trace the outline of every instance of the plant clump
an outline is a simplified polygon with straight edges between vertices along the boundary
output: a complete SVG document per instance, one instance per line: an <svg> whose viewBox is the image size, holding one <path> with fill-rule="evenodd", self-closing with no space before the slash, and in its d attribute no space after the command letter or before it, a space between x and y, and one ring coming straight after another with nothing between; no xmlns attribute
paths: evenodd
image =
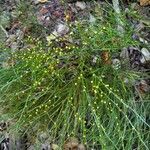
<svg viewBox="0 0 150 150"><path fill-rule="evenodd" d="M79 22L74 25L70 25L70 33L66 36L62 37L58 37L47 42L38 38L26 37L24 42L29 46L16 52L9 52L9 59L14 62L9 68L0 68L0 97L1 105L5 109L3 110L11 119L15 120L15 124L10 128L14 131L19 130L29 131L32 127L37 132L40 130L44 131L48 130L53 142L63 146L65 140L71 137L77 137L87 148L108 149L132 149L135 144L141 149L148 149L148 128L149 126L144 118L148 112L143 112L145 103L141 106L135 103L135 99L132 85L124 83L125 78L132 78L132 72L125 70L121 67L117 69L112 67L112 57L115 55L124 47L137 44L137 42L133 41L131 37L132 33L127 23L124 27L129 29L124 33L124 37L121 37L115 28L115 21L111 19L101 24L97 23L93 25Z"/></svg>

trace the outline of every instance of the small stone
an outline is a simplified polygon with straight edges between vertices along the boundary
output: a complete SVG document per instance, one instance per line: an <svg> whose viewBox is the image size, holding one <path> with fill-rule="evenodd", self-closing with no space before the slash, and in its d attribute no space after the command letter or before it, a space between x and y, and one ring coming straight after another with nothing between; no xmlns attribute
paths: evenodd
<svg viewBox="0 0 150 150"><path fill-rule="evenodd" d="M85 146L83 144L79 144L78 146L78 150L86 150Z"/></svg>
<svg viewBox="0 0 150 150"><path fill-rule="evenodd" d="M148 44L148 41L140 37L139 36L139 40L141 43Z"/></svg>
<svg viewBox="0 0 150 150"><path fill-rule="evenodd" d="M135 25L135 32L140 32L145 26L141 21L139 24Z"/></svg>
<svg viewBox="0 0 150 150"><path fill-rule="evenodd" d="M19 48L18 43L17 42L13 42L10 47L11 47L12 52L16 52Z"/></svg>
<svg viewBox="0 0 150 150"><path fill-rule="evenodd" d="M112 62L112 67L115 69L119 69L121 66L120 60L118 59L113 59Z"/></svg>
<svg viewBox="0 0 150 150"><path fill-rule="evenodd" d="M38 5L37 4L41 3L45 3L49 0L31 0L35 3L34 4Z"/></svg>
<svg viewBox="0 0 150 150"><path fill-rule="evenodd" d="M134 40L139 40L139 36L137 34L133 34L132 37Z"/></svg>
<svg viewBox="0 0 150 150"><path fill-rule="evenodd" d="M120 58L127 59L129 59L129 53L127 48L123 48L120 54Z"/></svg>
<svg viewBox="0 0 150 150"><path fill-rule="evenodd" d="M135 3L131 3L131 8L134 9L135 9L135 8L137 5L137 3L133 2Z"/></svg>
<svg viewBox="0 0 150 150"><path fill-rule="evenodd" d="M11 34L13 35L9 35L9 37L6 41L6 45L8 45L13 42L15 42L15 41L17 37L15 34Z"/></svg>
<svg viewBox="0 0 150 150"><path fill-rule="evenodd" d="M69 27L67 25L63 24L58 24L57 28L56 29L57 32L59 36L62 36L68 33L69 31Z"/></svg>
<svg viewBox="0 0 150 150"><path fill-rule="evenodd" d="M52 149L53 150L59 150L60 148L57 144L53 144L51 145Z"/></svg>
<svg viewBox="0 0 150 150"><path fill-rule="evenodd" d="M27 149L30 150L35 150L34 145L32 145Z"/></svg>
<svg viewBox="0 0 150 150"><path fill-rule="evenodd" d="M22 40L24 36L24 32L20 30L17 30L16 34L17 38L17 40L21 41Z"/></svg>
<svg viewBox="0 0 150 150"><path fill-rule="evenodd" d="M89 17L89 22L91 23L95 23L96 21L96 19L91 13Z"/></svg>
<svg viewBox="0 0 150 150"><path fill-rule="evenodd" d="M41 150L51 150L50 144L46 143L45 143L41 145Z"/></svg>
<svg viewBox="0 0 150 150"><path fill-rule="evenodd" d="M77 1L75 5L77 6L75 7L81 8L79 9L84 10L86 7L86 3L85 2L81 2Z"/></svg>
<svg viewBox="0 0 150 150"><path fill-rule="evenodd" d="M142 56L141 60L140 58L141 63L145 63L146 61L150 61L150 53L146 48L142 48L141 50Z"/></svg>
<svg viewBox="0 0 150 150"><path fill-rule="evenodd" d="M49 137L49 135L47 133L43 132L41 133L39 133L38 138L40 142L45 142Z"/></svg>

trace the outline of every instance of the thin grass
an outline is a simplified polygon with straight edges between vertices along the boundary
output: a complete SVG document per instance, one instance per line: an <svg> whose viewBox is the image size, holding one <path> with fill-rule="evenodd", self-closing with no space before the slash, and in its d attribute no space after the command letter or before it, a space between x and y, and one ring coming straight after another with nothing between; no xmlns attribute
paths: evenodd
<svg viewBox="0 0 150 150"><path fill-rule="evenodd" d="M53 142L63 146L64 142L70 137L76 137L80 139L81 143L85 144L88 149L95 148L123 150L132 149L136 146L139 149L148 149L149 145L148 141L149 137L149 124L146 119L147 119L150 106L143 97L140 102L136 102L132 84L127 84L124 82L125 78L132 79L139 78L140 76L134 72L121 68L115 69L109 64L105 64L100 56L103 51L108 51L111 57L115 54L119 53L122 48L131 45L135 45L139 44L131 39L132 31L124 18L126 32L124 33L124 37L120 37L116 30L114 14L111 12L109 17L106 22L101 23L97 22L93 25L78 22L77 24L70 26L74 34L70 36L75 40L79 39L80 43L78 45L70 44L64 47L59 46L59 42L63 42L68 39L57 39L58 41L53 42L48 45L40 40L29 37L26 41L29 44L34 44L33 48L23 50L11 54L11 58L16 62L13 66L4 69L0 69L1 78L0 76L0 98L1 106L11 119L15 120L14 126L11 126L11 130L17 132L24 129L25 133L30 132L31 128L34 128L35 134L40 131L49 131L49 134ZM98 60L93 66L92 61L92 57L96 55Z"/></svg>

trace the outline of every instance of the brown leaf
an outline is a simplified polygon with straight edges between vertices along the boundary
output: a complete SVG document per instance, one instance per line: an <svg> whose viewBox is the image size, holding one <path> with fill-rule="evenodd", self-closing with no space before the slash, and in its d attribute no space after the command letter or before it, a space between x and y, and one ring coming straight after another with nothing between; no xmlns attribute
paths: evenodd
<svg viewBox="0 0 150 150"><path fill-rule="evenodd" d="M147 80L141 80L136 86L136 88L140 94L144 94L149 92L150 88L150 87L146 81Z"/></svg>
<svg viewBox="0 0 150 150"><path fill-rule="evenodd" d="M141 6L145 6L150 5L150 0L140 0L140 4Z"/></svg>
<svg viewBox="0 0 150 150"><path fill-rule="evenodd" d="M101 57L104 64L111 64L110 55L109 51L104 51L101 53Z"/></svg>
<svg viewBox="0 0 150 150"><path fill-rule="evenodd" d="M77 138L73 137L72 137L68 139L64 145L64 150L78 150L78 145L79 143Z"/></svg>
<svg viewBox="0 0 150 150"><path fill-rule="evenodd" d="M49 0L38 0L39 3L44 3L48 1Z"/></svg>

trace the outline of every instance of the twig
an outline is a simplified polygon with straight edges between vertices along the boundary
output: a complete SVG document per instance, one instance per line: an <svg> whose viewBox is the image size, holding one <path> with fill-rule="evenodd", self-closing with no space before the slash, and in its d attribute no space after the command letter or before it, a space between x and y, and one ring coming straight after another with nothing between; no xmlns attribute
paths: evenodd
<svg viewBox="0 0 150 150"><path fill-rule="evenodd" d="M118 25L117 29L121 36L123 36L124 31L123 24L123 23L120 18L120 14L121 12L119 6L119 1L117 0L112 0L113 4L114 10L116 13L116 18Z"/></svg>
<svg viewBox="0 0 150 150"><path fill-rule="evenodd" d="M9 36L7 32L1 24L0 27L4 33L5 33L6 37L10 37Z"/></svg>

